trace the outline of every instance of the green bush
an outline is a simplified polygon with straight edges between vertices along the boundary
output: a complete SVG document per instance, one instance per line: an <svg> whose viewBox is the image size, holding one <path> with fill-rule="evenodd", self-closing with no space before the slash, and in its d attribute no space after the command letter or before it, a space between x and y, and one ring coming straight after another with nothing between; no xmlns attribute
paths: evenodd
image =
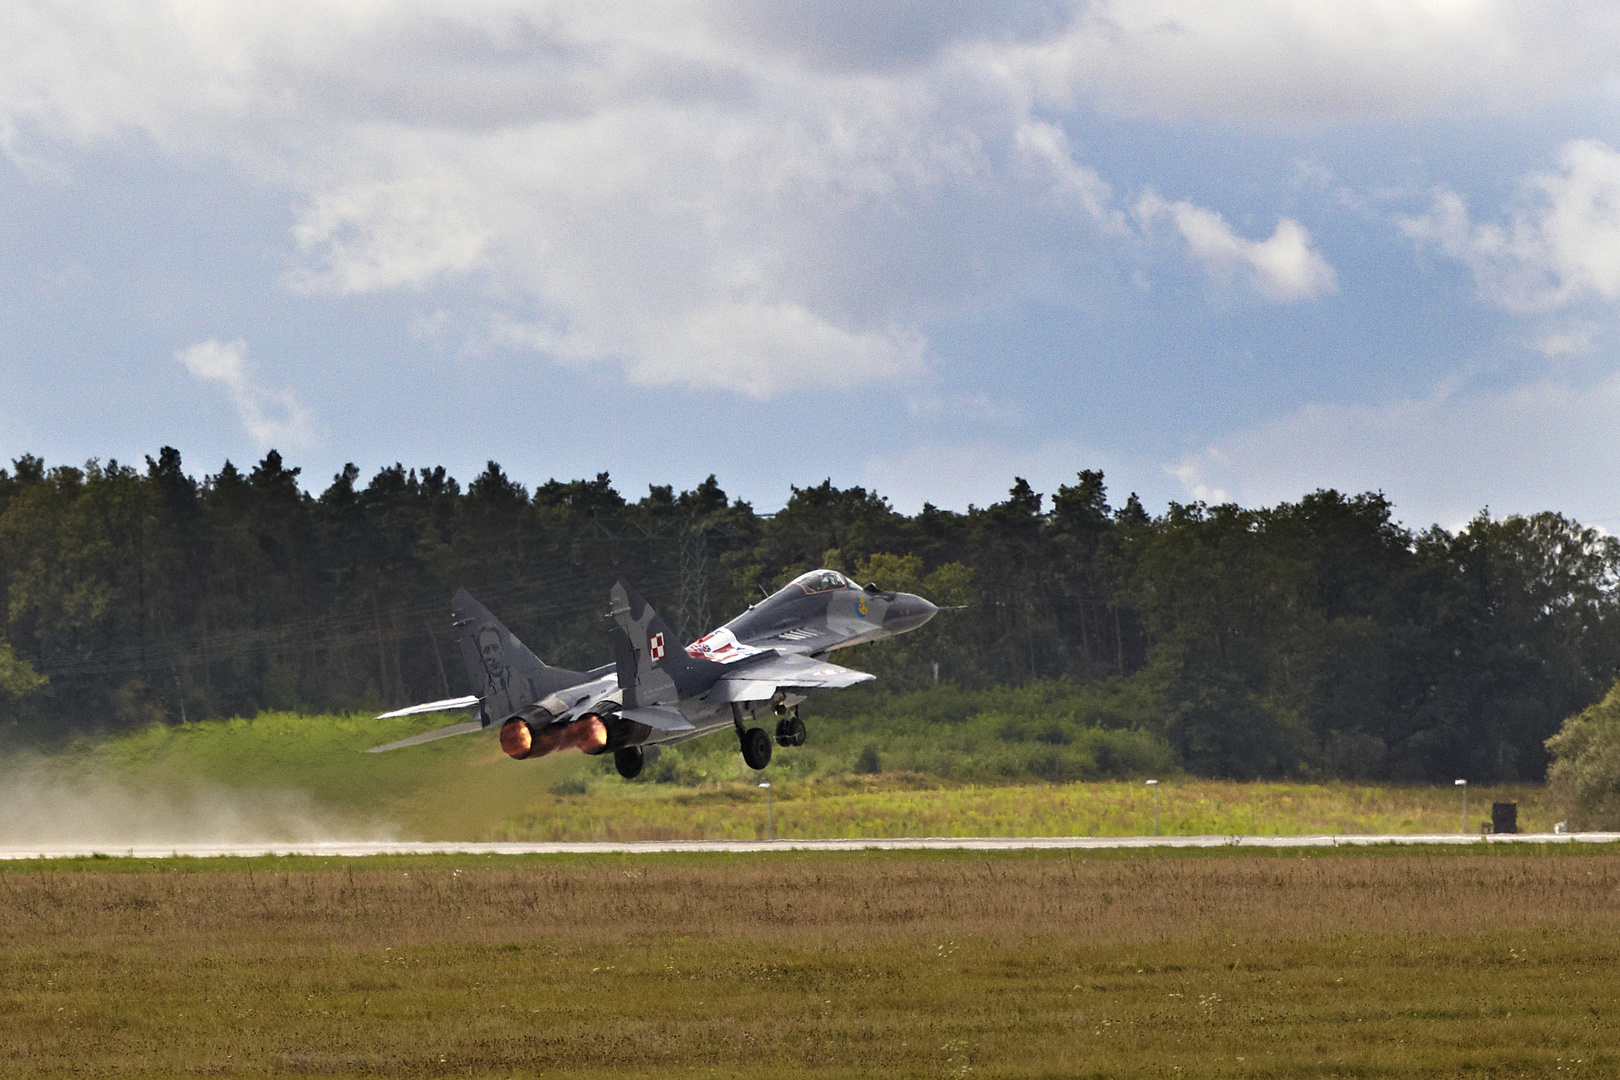
<svg viewBox="0 0 1620 1080"><path fill-rule="evenodd" d="M1620 680L1602 700L1566 720L1558 733L1545 742L1554 758L1548 772L1550 794L1567 809L1571 828L1583 831L1620 829Z"/></svg>
<svg viewBox="0 0 1620 1080"><path fill-rule="evenodd" d="M806 746L776 750L770 768L773 774L800 779L856 774L917 773L955 782L1008 783L1031 780L1059 782L1175 775L1179 771L1170 747L1158 730L1154 698L1132 679L1082 685L1061 678L1005 688L969 692L949 683L899 694L874 685L814 695L800 707L810 735ZM725 732L671 747L650 748L644 770L633 783L686 786L756 777L743 763L736 740ZM609 755L586 767L599 783L620 784Z"/></svg>
<svg viewBox="0 0 1620 1080"><path fill-rule="evenodd" d="M828 769L857 758L855 772L877 771L866 767L880 763L886 770L925 773L953 781L996 782L1036 779L1057 782L1172 774L1177 771L1171 748L1155 728L1158 716L1152 696L1131 679L1084 685L1061 679L1039 681L1017 687L972 691L945 684L909 693L894 694L867 688L817 696L803 707L810 727L810 746L828 752L821 764ZM796 760L804 751L786 753L783 760Z"/></svg>

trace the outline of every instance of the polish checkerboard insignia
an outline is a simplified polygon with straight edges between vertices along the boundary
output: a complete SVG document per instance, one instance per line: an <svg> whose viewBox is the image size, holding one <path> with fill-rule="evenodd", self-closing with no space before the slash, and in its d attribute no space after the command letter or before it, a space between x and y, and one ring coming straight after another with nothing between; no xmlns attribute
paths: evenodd
<svg viewBox="0 0 1620 1080"><path fill-rule="evenodd" d="M660 660L665 656L665 642L663 633L658 633L651 636L649 640L649 651L651 659L655 661Z"/></svg>

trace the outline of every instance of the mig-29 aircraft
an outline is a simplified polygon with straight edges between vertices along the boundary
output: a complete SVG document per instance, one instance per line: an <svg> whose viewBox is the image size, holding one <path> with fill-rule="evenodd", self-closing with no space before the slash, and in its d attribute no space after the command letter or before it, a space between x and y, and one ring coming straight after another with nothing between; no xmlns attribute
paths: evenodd
<svg viewBox="0 0 1620 1080"><path fill-rule="evenodd" d="M574 747L592 755L612 751L618 773L630 779L641 773L646 746L675 744L728 727L735 729L746 764L759 771L772 757L772 736L756 724L762 711L777 718L774 741L784 747L803 745L807 732L796 708L810 690L851 686L875 677L826 661L827 654L839 648L882 640L921 626L939 611L933 604L914 594L881 591L874 583L859 587L835 570L815 570L802 575L741 615L681 649L660 616L622 579L610 590L614 663L582 673L545 665L463 588L453 596L452 611L469 676L478 694L399 709L379 718L476 707L479 718L372 748L378 752L498 726L502 750L520 760Z"/></svg>

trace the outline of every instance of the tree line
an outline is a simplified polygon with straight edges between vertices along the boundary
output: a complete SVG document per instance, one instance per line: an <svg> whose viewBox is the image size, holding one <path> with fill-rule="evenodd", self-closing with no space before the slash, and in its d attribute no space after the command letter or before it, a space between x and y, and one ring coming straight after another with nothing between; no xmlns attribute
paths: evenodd
<svg viewBox="0 0 1620 1080"><path fill-rule="evenodd" d="M918 690L941 680L974 691L1054 679L1118 691L1091 697L1140 703L1127 711L1097 707L1096 725L1144 728L1165 739L1184 768L1204 775L1507 780L1543 777L1548 736L1611 687L1620 657L1620 543L1555 513L1474 519L1460 530L1406 528L1382 494L1321 491L1269 508L1177 503L1151 516L1134 494L1111 506L1102 473L1085 470L1047 497L1019 478L1003 501L959 514L928 505L908 516L863 487L795 486L781 511L762 515L709 479L688 492L658 485L631 502L604 475L525 488L493 463L464 486L440 468L384 467L366 481L352 464L315 494L274 450L246 472L229 463L199 480L184 470L178 451L166 447L139 468L113 461L51 466L29 455L0 470L0 714L13 737L45 741L78 732L287 709L342 712L453 696L467 689L447 605L454 587L469 587L547 662L583 669L609 660L602 622L610 583L628 577L684 636L692 639L804 570L821 566L927 596L946 609L920 632L839 656L877 673L890 691Z"/></svg>

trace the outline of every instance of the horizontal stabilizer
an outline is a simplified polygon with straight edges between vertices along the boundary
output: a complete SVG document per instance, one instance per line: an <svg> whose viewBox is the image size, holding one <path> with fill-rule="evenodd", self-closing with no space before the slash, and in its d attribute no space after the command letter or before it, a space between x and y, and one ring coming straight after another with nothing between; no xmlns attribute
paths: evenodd
<svg viewBox="0 0 1620 1080"><path fill-rule="evenodd" d="M670 706L644 706L636 708L622 709L619 714L623 718L661 731L674 733L694 730L694 727L678 709Z"/></svg>
<svg viewBox="0 0 1620 1080"><path fill-rule="evenodd" d="M469 721L429 731L368 749L367 753L377 753L419 744L453 736L481 731L484 727L477 721Z"/></svg>
<svg viewBox="0 0 1620 1080"><path fill-rule="evenodd" d="M419 714L475 707L481 702L479 697L471 695L420 704L380 714L377 719L395 718Z"/></svg>

